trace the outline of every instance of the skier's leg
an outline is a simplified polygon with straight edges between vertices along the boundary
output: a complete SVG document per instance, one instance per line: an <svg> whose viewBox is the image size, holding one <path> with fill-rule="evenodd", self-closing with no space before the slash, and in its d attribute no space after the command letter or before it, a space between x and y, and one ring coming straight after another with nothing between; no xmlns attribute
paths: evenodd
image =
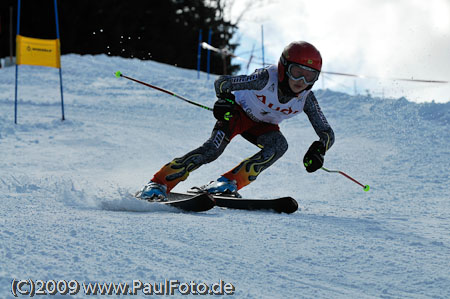
<svg viewBox="0 0 450 299"><path fill-rule="evenodd" d="M213 161L219 157L229 143L229 140L226 136L225 132L217 128L217 125L213 131L210 138L200 147L179 158L176 158L161 168L150 181L167 186L167 192L174 188L178 183L185 180L191 172L198 168L202 165Z"/></svg>
<svg viewBox="0 0 450 299"><path fill-rule="evenodd" d="M261 172L270 166L282 156L288 150L288 144L285 138L280 131L272 131L256 137L256 144L262 149L258 153L251 157L244 160L237 167L222 175L227 179L236 181L238 190L254 181Z"/></svg>
<svg viewBox="0 0 450 299"><path fill-rule="evenodd" d="M245 112L239 107L237 107L237 111L230 121L217 121L210 138L200 147L192 151L180 158L176 158L164 166L158 171L147 185L154 183L161 186L161 188L166 190L166 194L180 182L185 180L189 176L190 172L198 168L202 165L213 161L220 156L233 137L241 133L255 125L253 121L246 116ZM144 187L143 191L144 197L148 192L151 197L151 191L147 192L148 188ZM275 129L279 129L277 125Z"/></svg>

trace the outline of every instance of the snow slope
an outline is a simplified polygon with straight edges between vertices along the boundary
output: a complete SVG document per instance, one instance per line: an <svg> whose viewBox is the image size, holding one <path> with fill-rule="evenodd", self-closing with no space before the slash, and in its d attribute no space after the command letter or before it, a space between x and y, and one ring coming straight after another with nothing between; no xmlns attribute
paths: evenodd
<svg viewBox="0 0 450 299"><path fill-rule="evenodd" d="M113 75L115 71L152 83L209 106L214 104L213 80L197 79L196 72L154 62L99 56L66 55L62 57L66 121L60 122L58 74L54 69L26 66L19 68L19 90L18 125L14 125L14 67L0 70L0 298L12 297L11 284L12 279L75 280L81 282L131 282L135 280L153 283L174 280L211 284L221 280L234 284L237 298L450 298L450 198L448 189L450 162L450 104L416 104L403 99L383 99L349 95L326 90L315 91L324 112L336 133L336 142L325 158L325 167L342 170L372 187L369 193L342 176L319 171L309 175L300 164L303 154L316 136L304 114L282 123L281 128L289 142L289 150L276 164L261 174L257 181L241 191L244 196L267 198L280 195L290 195L298 199L302 210L291 215L214 209L204 213L183 213L170 208L133 200L128 194L141 188L162 165L196 147L207 139L214 124L212 114L167 95ZM213 180L259 149L237 136L219 159L193 172L188 180L178 185L175 192ZM85 296L81 289L77 297Z"/></svg>

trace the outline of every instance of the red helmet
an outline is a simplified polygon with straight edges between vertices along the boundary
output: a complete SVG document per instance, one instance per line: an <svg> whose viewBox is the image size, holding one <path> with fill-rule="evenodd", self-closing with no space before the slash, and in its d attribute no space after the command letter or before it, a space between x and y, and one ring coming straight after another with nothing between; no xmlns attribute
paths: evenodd
<svg viewBox="0 0 450 299"><path fill-rule="evenodd" d="M320 52L311 44L304 41L295 41L286 46L283 51L279 60L278 65L278 78L281 83L284 80L289 64L295 63L309 67L314 69L320 72L322 65L322 58Z"/></svg>

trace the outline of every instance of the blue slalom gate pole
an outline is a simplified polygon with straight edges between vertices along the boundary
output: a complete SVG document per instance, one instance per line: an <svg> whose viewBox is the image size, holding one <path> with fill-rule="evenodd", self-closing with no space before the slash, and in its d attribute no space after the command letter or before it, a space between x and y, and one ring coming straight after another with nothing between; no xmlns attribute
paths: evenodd
<svg viewBox="0 0 450 299"><path fill-rule="evenodd" d="M198 52L198 56L197 54L198 60L197 66L198 76L198 80L200 77L200 73L201 57L201 51L202 35L202 29L200 29L199 31L199 35Z"/></svg>
<svg viewBox="0 0 450 299"><path fill-rule="evenodd" d="M17 124L17 92L18 76L18 66L16 63L16 67L15 82L15 97L14 114L14 123Z"/></svg>
<svg viewBox="0 0 450 299"><path fill-rule="evenodd" d="M64 107L63 93L62 74L62 66L60 65L59 69L60 83L61 101L62 114L62 118L63 122L65 120ZM56 29L57 39L60 40L59 25L58 17L57 4L57 0L54 0L55 17L56 23ZM60 54L61 57L61 51L59 48Z"/></svg>
<svg viewBox="0 0 450 299"><path fill-rule="evenodd" d="M14 121L16 125L17 123L17 104L18 80L18 74L17 55L17 49L16 52L16 57L15 84L15 96L14 115ZM20 14L21 0L18 0L18 4L17 23L17 31L16 36L20 34Z"/></svg>
<svg viewBox="0 0 450 299"><path fill-rule="evenodd" d="M210 69L210 50L208 47L207 54L207 78L209 81ZM208 44L211 45L212 31L211 27L209 30L208 40Z"/></svg>

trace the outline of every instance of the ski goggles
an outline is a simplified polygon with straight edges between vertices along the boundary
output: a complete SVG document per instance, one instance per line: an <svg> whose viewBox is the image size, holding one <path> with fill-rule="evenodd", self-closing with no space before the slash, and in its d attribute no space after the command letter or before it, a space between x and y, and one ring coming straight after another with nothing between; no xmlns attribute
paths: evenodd
<svg viewBox="0 0 450 299"><path fill-rule="evenodd" d="M292 63L288 66L288 68L287 73L288 77L295 81L302 80L302 78L305 83L305 84L312 85L316 80L317 82L320 72L312 68L303 65Z"/></svg>

